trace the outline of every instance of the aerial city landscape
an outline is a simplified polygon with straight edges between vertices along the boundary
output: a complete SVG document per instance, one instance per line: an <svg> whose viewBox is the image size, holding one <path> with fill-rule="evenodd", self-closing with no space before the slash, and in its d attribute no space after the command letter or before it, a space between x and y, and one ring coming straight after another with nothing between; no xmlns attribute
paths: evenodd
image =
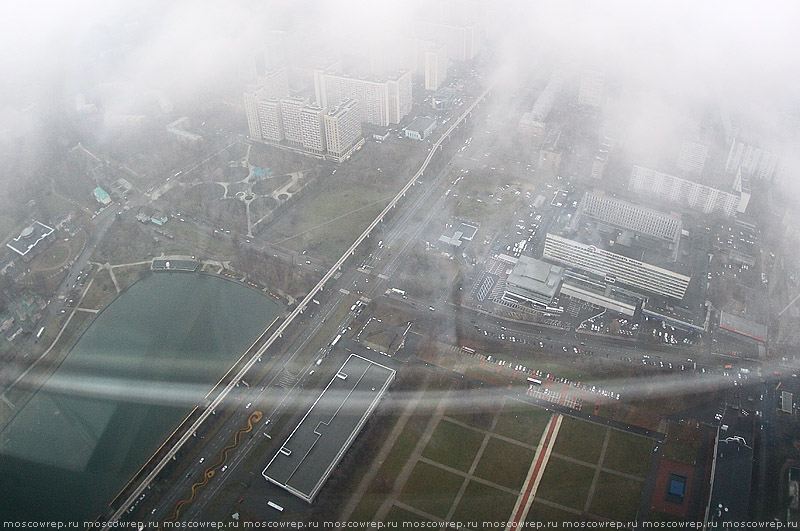
<svg viewBox="0 0 800 531"><path fill-rule="evenodd" d="M800 365L800 222L798 65L790 5L775 4L770 13L743 2L702 4L488 2L481 0L383 2L131 2L114 5L89 0L53 10L16 6L5 24L0 123L0 511L5 527L151 528L210 527L426 527L511 530L521 527L795 527L800 517Z"/></svg>

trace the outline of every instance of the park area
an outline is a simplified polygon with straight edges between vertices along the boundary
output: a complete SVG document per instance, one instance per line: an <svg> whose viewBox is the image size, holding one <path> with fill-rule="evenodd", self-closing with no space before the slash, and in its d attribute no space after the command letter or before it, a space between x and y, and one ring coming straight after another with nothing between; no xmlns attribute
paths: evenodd
<svg viewBox="0 0 800 531"><path fill-rule="evenodd" d="M442 389L418 391L394 426L371 469L351 479L353 497L338 517L352 521L400 521L506 523L526 486L526 479L544 439L543 435L554 414L550 411L505 395L498 391ZM549 521L609 519L624 521L636 518L650 464L653 442L649 439L576 418L564 416L527 517L527 521Z"/></svg>

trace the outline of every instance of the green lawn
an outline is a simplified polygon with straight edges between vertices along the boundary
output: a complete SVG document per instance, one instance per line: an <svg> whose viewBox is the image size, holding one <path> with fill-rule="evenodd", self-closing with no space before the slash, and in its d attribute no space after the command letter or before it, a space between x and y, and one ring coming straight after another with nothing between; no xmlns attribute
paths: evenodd
<svg viewBox="0 0 800 531"><path fill-rule="evenodd" d="M526 517L526 521L531 522L576 522L582 520L579 514L575 514L564 510L548 506L534 501Z"/></svg>
<svg viewBox="0 0 800 531"><path fill-rule="evenodd" d="M386 496L391 490L397 476L415 447L427 425L429 417L424 415L415 415L410 417L405 426L397 438L385 461L381 466L367 492L358 503L351 517L352 521L371 521Z"/></svg>
<svg viewBox="0 0 800 531"><path fill-rule="evenodd" d="M453 423L443 419L437 427L423 452L423 456L450 467L466 472L468 471L484 438L483 434L479 432Z"/></svg>
<svg viewBox="0 0 800 531"><path fill-rule="evenodd" d="M384 522L396 522L400 523L405 522L429 522L429 520L415 513L399 507L397 506L392 506L384 520Z"/></svg>
<svg viewBox="0 0 800 531"><path fill-rule="evenodd" d="M609 441L604 458L603 467L643 477L648 473L652 451L653 442L643 437L611 429Z"/></svg>
<svg viewBox="0 0 800 531"><path fill-rule="evenodd" d="M674 461L689 465L694 465L696 460L697 453L697 449L690 445L685 443L671 441L667 441L664 447L662 458L668 460Z"/></svg>
<svg viewBox="0 0 800 531"><path fill-rule="evenodd" d="M546 467L537 492L537 497L582 511L595 473L595 469L587 466L565 461L559 458L551 456Z"/></svg>
<svg viewBox="0 0 800 531"><path fill-rule="evenodd" d="M322 193L308 200L303 199L294 204L276 227L276 234L272 242L296 251L306 250L313 256L320 257L330 261L338 258L384 207L393 194L389 191L368 187L354 188L339 188Z"/></svg>
<svg viewBox="0 0 800 531"><path fill-rule="evenodd" d="M522 447L497 438L492 437L488 442L475 471L475 475L482 478L507 487L513 489L519 490L526 477L535 454L534 450Z"/></svg>
<svg viewBox="0 0 800 531"><path fill-rule="evenodd" d="M495 426L494 432L501 435L535 446L539 444L541 436L551 416L549 411L517 401L509 400L504 406Z"/></svg>
<svg viewBox="0 0 800 531"><path fill-rule="evenodd" d="M606 472L601 472L590 506L589 511L600 516L619 521L632 521L636 516L640 503L643 487L643 481L634 480Z"/></svg>
<svg viewBox="0 0 800 531"><path fill-rule="evenodd" d="M560 427L557 438L553 447L553 452L564 455L593 464L598 462L607 428L599 425L565 416Z"/></svg>
<svg viewBox="0 0 800 531"><path fill-rule="evenodd" d="M476 481L470 481L453 515L453 520L457 522L505 522L509 519L517 498L513 495Z"/></svg>
<svg viewBox="0 0 800 531"><path fill-rule="evenodd" d="M400 496L400 500L429 514L440 517L445 518L461 486L465 480L464 478L424 462L417 462Z"/></svg>

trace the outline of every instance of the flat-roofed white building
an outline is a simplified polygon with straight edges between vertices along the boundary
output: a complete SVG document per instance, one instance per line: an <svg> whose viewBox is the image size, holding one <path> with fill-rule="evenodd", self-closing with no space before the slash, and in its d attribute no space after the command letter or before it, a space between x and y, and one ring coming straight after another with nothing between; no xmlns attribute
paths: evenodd
<svg viewBox="0 0 800 531"><path fill-rule="evenodd" d="M548 233L546 237L543 257L548 260L567 265L605 278L608 283L621 283L634 288L677 299L682 299L690 281L690 277L670 270L600 248L595 245L582 243L556 234Z"/></svg>
<svg viewBox="0 0 800 531"><path fill-rule="evenodd" d="M47 246L47 244L53 237L54 229L38 221L33 221L33 223L21 231L19 235L11 239L6 245L10 249L24 260L28 261L40 251Z"/></svg>
<svg viewBox="0 0 800 531"><path fill-rule="evenodd" d="M503 295L503 299L519 303L526 302L546 307L550 304L560 288L564 271L562 267L525 256L520 256L507 279L505 291Z"/></svg>

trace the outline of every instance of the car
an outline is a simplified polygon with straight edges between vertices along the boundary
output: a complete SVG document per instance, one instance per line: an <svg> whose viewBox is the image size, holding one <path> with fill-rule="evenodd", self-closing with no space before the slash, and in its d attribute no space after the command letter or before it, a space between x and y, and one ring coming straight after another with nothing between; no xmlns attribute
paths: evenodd
<svg viewBox="0 0 800 531"><path fill-rule="evenodd" d="M204 456L203 458L202 456L199 460L199 464L200 463L202 464L205 460Z"/></svg>
<svg viewBox="0 0 800 531"><path fill-rule="evenodd" d="M246 409L249 409L251 407L252 403L253 402L249 402L248 404L247 402Z"/></svg>
<svg viewBox="0 0 800 531"><path fill-rule="evenodd" d="M221 469L221 472L225 472L228 467L228 465L224 465Z"/></svg>
<svg viewBox="0 0 800 531"><path fill-rule="evenodd" d="M435 311L435 308L433 306L429 306L429 310L431 311Z"/></svg>

